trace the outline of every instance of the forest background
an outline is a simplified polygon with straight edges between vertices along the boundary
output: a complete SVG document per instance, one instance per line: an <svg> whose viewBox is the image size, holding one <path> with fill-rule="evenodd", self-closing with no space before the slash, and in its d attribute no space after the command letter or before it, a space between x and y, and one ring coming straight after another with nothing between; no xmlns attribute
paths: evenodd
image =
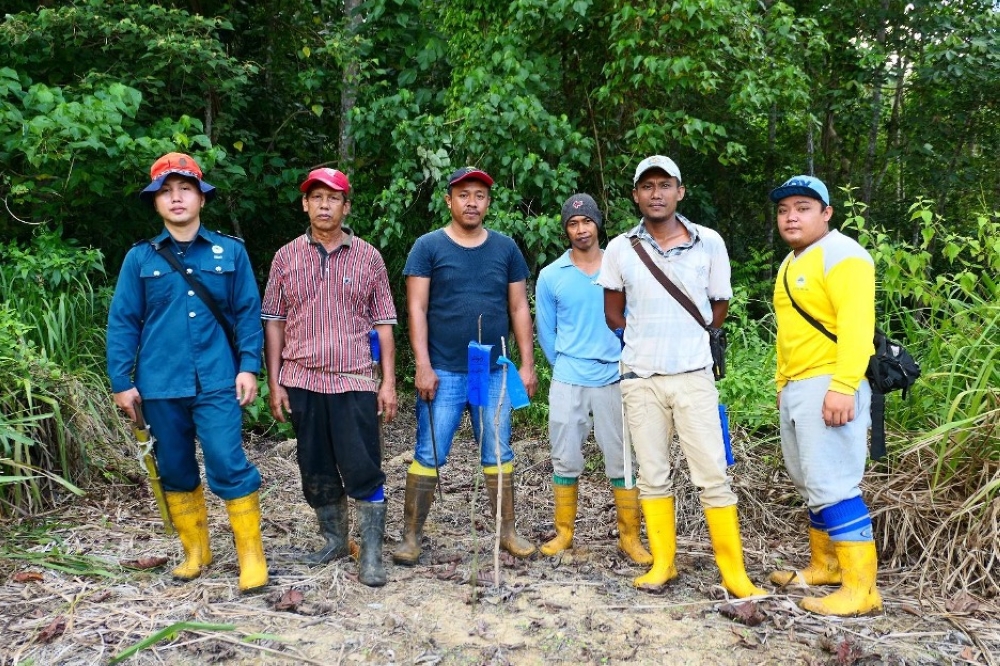
<svg viewBox="0 0 1000 666"><path fill-rule="evenodd" d="M388 265L401 318L399 379L404 392L412 387L401 270L414 239L446 222L444 179L456 167L475 164L496 177L488 225L517 239L534 275L565 248L558 210L568 194L590 191L605 211L609 236L636 223L630 182L635 163L648 154L668 154L679 163L688 190L680 212L724 235L733 260L735 294L729 322L730 375L719 384L745 459L778 466L773 381L773 320L770 304L774 270L786 251L776 233L768 190L794 174L812 172L831 186L836 225L871 250L879 276L879 324L917 355L925 374L909 398L888 400L890 456L882 465L919 490L908 530L879 528L882 557L920 565L943 585L999 596L1000 493L1000 287L1000 6L992 0L846 0L842 2L521 0L502 2L407 0L195 0L160 4L89 0L38 2L5 0L0 27L0 365L0 518L28 517L113 472L107 461L127 438L110 400L104 370L104 324L117 269L131 244L158 232L159 221L137 198L155 157L172 150L194 153L221 194L202 214L205 225L244 237L262 286L275 250L307 227L296 189L308 170L322 165L343 169L353 182L350 227L380 249ZM543 392L518 420L519 428L545 429L547 370L539 352ZM247 428L274 434L264 396L248 411Z"/></svg>

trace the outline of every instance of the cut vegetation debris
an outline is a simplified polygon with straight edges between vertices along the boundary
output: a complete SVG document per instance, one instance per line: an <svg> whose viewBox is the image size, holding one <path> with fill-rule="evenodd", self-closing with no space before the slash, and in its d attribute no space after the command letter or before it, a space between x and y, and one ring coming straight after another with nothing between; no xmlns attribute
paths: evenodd
<svg viewBox="0 0 1000 666"><path fill-rule="evenodd" d="M809 591L791 587L750 603L727 598L720 584L699 505L682 463L678 471L678 577L656 595L633 590L630 579L642 571L617 552L613 499L601 471L589 471L583 476L574 548L558 557L501 561L500 588L493 587L493 522L481 484L473 483L479 466L468 428L460 434L448 466L442 469L444 502L435 500L425 528L425 552L418 567L392 566L388 552L399 540L404 477L412 454L412 403L385 432L388 511L387 548L388 585L372 589L358 583L356 565L349 559L313 568L284 560L282 554L319 540L314 514L301 498L293 442L253 441L248 449L261 470L264 531L272 582L263 593L244 597L237 590L238 567L222 502L210 497L210 529L215 560L204 577L188 584L170 580L169 568L181 552L176 539L164 536L147 486L109 485L91 487L83 500L66 498L56 511L36 520L0 524L4 536L0 564L0 665L19 664L229 664L543 664L554 663L717 664L885 664L996 663L1000 648L996 579L997 509L971 510L960 486L939 488L931 497L919 445L893 463L893 469L869 474L864 491L871 502L882 559L879 581L886 603L885 615L848 619L820 618L801 611L795 603ZM750 577L770 589L766 573L780 566L805 566L807 555L805 511L782 470L776 443L739 439L736 476ZM519 530L539 544L552 532L551 466L545 441L523 439L514 444L518 456ZM586 452L595 461L598 451L591 441ZM156 557L169 557L165 566L155 567ZM124 475L135 460L122 459Z"/></svg>

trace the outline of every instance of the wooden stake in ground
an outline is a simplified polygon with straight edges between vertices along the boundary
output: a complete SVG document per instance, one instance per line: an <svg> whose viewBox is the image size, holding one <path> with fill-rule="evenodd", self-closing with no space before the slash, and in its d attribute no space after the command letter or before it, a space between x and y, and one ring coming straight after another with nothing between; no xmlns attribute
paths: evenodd
<svg viewBox="0 0 1000 666"><path fill-rule="evenodd" d="M502 521L503 489L503 466L500 458L501 454L499 441L500 437L500 421L506 387L507 375L505 367L501 375L501 388L494 417L495 451L495 457L498 469L495 526L494 561L494 587L499 589L500 579L500 573L499 558ZM506 357L505 337L501 337L501 356Z"/></svg>

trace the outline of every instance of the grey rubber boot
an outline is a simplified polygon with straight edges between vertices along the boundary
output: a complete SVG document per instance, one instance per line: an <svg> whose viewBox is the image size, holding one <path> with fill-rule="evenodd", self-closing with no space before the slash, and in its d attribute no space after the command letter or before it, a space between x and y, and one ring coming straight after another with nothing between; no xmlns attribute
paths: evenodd
<svg viewBox="0 0 1000 666"><path fill-rule="evenodd" d="M356 504L358 527L360 534L359 581L367 586L376 587L385 585L387 577L385 568L382 560L386 513L386 502L370 502L358 500Z"/></svg>
<svg viewBox="0 0 1000 666"><path fill-rule="evenodd" d="M301 555L301 561L308 564L315 565L324 564L348 555L348 499L345 494L336 503L315 508L319 526L320 534L326 539L326 543L318 551Z"/></svg>

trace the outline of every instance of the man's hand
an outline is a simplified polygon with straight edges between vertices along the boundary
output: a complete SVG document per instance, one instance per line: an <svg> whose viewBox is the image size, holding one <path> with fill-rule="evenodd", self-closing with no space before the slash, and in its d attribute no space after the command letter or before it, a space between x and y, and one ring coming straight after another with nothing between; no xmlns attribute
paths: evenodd
<svg viewBox="0 0 1000 666"><path fill-rule="evenodd" d="M241 407L245 406L255 400L257 395L257 378L255 374L250 372L241 372L237 374L235 385L237 398Z"/></svg>
<svg viewBox="0 0 1000 666"><path fill-rule="evenodd" d="M534 366L526 366L522 365L518 370L519 375L526 390L529 398L533 397L537 389L538 383L535 371Z"/></svg>
<svg viewBox="0 0 1000 666"><path fill-rule="evenodd" d="M269 405L271 413L274 419L282 423L286 423L286 415L291 413L290 403L286 388L279 384L273 384L269 386Z"/></svg>
<svg viewBox="0 0 1000 666"><path fill-rule="evenodd" d="M135 403L141 403L142 400L137 388L133 387L124 391L113 394L113 398L116 405L126 413L130 421L135 422L136 418L134 407Z"/></svg>
<svg viewBox="0 0 1000 666"><path fill-rule="evenodd" d="M854 407L855 403L853 395L848 395L832 391L827 391L823 405L823 417L825 424L829 427L839 427L851 422L855 417L855 411Z"/></svg>
<svg viewBox="0 0 1000 666"><path fill-rule="evenodd" d="M418 365L416 369L415 378L415 386L419 398L429 403L433 400L439 385L439 379L432 367L429 365Z"/></svg>
<svg viewBox="0 0 1000 666"><path fill-rule="evenodd" d="M377 396L378 412L383 418L385 423L390 423L395 417L398 411L397 396L394 385L388 383L383 381L379 389Z"/></svg>

